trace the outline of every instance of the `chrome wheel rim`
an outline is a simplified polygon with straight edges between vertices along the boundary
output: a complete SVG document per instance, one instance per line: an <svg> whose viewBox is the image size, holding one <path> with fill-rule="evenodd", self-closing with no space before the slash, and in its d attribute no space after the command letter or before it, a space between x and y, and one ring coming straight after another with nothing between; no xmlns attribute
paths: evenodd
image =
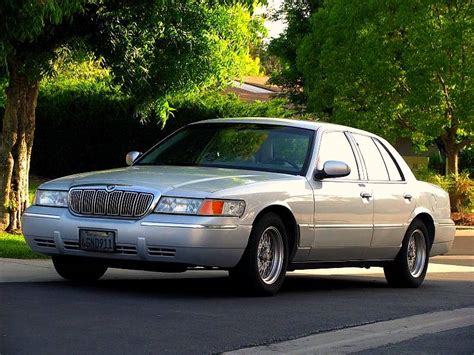
<svg viewBox="0 0 474 355"><path fill-rule="evenodd" d="M410 236L408 243L407 258L408 268L411 276L415 278L420 276L424 269L426 258L426 246L425 237L422 231L417 228Z"/></svg>
<svg viewBox="0 0 474 355"><path fill-rule="evenodd" d="M283 240L280 232L276 227L270 226L261 234L257 249L257 265L260 278L266 284L273 284L279 277L283 266L284 252Z"/></svg>

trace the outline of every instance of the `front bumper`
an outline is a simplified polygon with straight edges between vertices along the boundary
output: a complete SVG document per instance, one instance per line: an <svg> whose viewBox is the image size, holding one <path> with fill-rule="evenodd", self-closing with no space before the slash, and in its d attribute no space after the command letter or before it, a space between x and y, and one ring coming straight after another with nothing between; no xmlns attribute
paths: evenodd
<svg viewBox="0 0 474 355"><path fill-rule="evenodd" d="M31 206L25 212L23 218L23 232L26 240L33 251L49 255L65 255L100 258L105 259L176 263L197 266L228 268L236 266L242 256L247 244L252 225L239 225L239 218L233 218L165 215L151 214L139 220L132 220L74 216L67 209L38 206ZM79 231L81 229L100 229L116 231L116 253L104 253L79 250Z"/></svg>

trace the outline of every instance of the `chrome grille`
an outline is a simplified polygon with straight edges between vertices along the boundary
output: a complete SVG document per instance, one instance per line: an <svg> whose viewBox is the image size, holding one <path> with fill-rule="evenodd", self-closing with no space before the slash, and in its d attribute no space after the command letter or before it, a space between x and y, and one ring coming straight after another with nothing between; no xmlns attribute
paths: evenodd
<svg viewBox="0 0 474 355"><path fill-rule="evenodd" d="M82 215L109 216L135 218L143 216L149 209L152 203L154 195L150 193L121 190L115 190L110 192L105 189L95 188L75 188L70 191L69 196L69 208L73 213Z"/></svg>

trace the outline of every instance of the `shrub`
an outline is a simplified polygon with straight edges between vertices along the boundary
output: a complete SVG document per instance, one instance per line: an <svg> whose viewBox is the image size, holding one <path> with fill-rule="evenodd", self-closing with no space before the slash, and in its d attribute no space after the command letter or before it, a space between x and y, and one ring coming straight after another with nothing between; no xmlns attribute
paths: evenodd
<svg viewBox="0 0 474 355"><path fill-rule="evenodd" d="M462 212L466 211L471 212L474 208L474 182L466 171L457 175L453 174L448 175L445 179L447 180L448 191L450 195L450 199L455 211Z"/></svg>
<svg viewBox="0 0 474 355"><path fill-rule="evenodd" d="M468 212L473 210L474 206L474 181L470 178L469 173L463 172L457 175L455 174L450 174L445 176L437 174L434 171L424 168L416 170L415 174L419 180L426 181L439 186L448 192L450 197L451 209L458 212Z"/></svg>

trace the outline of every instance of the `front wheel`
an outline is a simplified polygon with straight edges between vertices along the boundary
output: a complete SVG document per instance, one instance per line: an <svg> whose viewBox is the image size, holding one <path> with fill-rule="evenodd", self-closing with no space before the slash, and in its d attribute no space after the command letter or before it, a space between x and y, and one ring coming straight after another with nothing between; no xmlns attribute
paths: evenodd
<svg viewBox="0 0 474 355"><path fill-rule="evenodd" d="M93 261L79 258L58 256L52 257L53 264L58 274L65 279L72 281L95 281L99 279L104 275L107 270L107 266Z"/></svg>
<svg viewBox="0 0 474 355"><path fill-rule="evenodd" d="M267 213L255 223L250 236L248 245L241 260L237 266L229 271L231 278L241 287L246 291L254 295L267 296L274 295L282 286L286 273L288 254L288 248L286 228L280 218L275 213Z"/></svg>
<svg viewBox="0 0 474 355"><path fill-rule="evenodd" d="M424 280L427 271L429 259L429 245L427 228L423 222L417 220L412 223L408 229L404 238L401 249L396 259L388 265L384 267L384 271L386 279L390 286L395 287L415 288L421 285Z"/></svg>

